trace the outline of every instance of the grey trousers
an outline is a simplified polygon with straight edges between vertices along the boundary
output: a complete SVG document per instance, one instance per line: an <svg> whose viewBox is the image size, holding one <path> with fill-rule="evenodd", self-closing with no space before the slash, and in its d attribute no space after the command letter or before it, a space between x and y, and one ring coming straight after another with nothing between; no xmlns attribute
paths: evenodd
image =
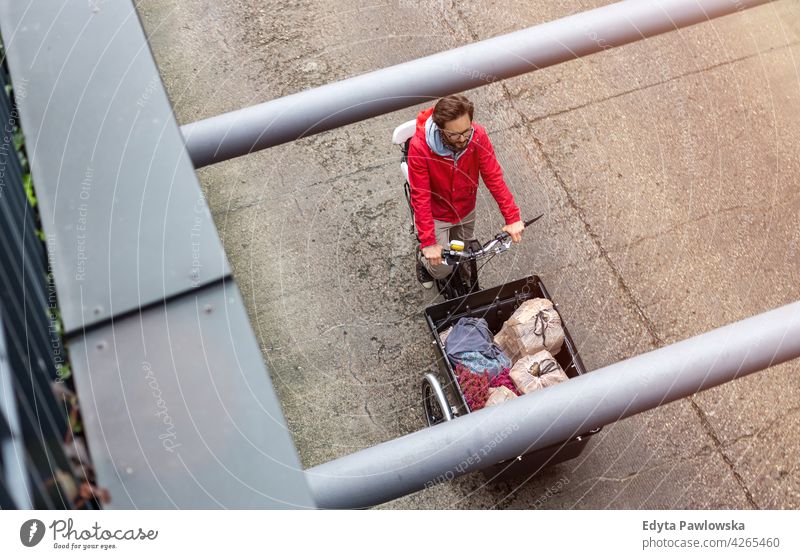
<svg viewBox="0 0 800 559"><path fill-rule="evenodd" d="M451 223L443 221L434 220L436 242L445 249L449 248L450 241L454 239L461 240L468 246L468 241L473 238L475 226L475 210L472 210L460 223ZM443 263L435 266L432 266L427 259L422 256L420 251L419 257L424 266L435 279L443 279L451 273L453 267ZM462 274L469 274L469 266L461 266Z"/></svg>

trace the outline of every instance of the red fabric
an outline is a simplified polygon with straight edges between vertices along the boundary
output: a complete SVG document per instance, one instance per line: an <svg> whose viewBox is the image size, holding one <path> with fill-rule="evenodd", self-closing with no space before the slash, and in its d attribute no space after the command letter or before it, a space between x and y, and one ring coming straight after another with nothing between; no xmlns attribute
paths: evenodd
<svg viewBox="0 0 800 559"><path fill-rule="evenodd" d="M411 203L421 247L435 245L434 219L457 224L476 207L479 174L494 198L507 224L520 221L520 211L503 178L503 172L496 158L493 147L484 128L473 121L474 134L465 151L454 165L453 158L439 156L428 147L425 135L425 123L433 111L433 107L419 112L417 119L417 130L410 143L408 158L409 181L411 189Z"/></svg>

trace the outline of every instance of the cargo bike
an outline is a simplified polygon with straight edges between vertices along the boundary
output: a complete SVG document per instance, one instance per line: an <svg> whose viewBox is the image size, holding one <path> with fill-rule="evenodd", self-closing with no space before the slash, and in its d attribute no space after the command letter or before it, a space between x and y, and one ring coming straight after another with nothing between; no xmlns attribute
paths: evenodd
<svg viewBox="0 0 800 559"><path fill-rule="evenodd" d="M558 311L558 304L553 300L541 279L535 274L494 287L481 289L478 275L481 267L493 257L510 249L512 243L509 233L502 232L484 244L475 239L462 241L454 240L442 252L443 262L454 267L449 276L434 283L445 301L425 307L424 316L435 348L438 371L425 374L422 383L422 404L428 426L455 420L471 411L457 381L456 373L447 355L440 335L463 317L485 318L492 335L497 334L505 322L524 301L541 297L553 302ZM602 429L598 427L561 442L485 468L483 473L495 481L532 475L544 468L579 456L592 436ZM586 370L562 316L564 340L561 350L553 356L570 379L586 374ZM393 143L402 148L401 169L405 178L404 191L412 217L412 231L414 235L407 162L408 146L416 128L416 121L408 121L394 130ZM542 217L541 215L526 222L526 228ZM462 267L469 267L468 273L462 273Z"/></svg>

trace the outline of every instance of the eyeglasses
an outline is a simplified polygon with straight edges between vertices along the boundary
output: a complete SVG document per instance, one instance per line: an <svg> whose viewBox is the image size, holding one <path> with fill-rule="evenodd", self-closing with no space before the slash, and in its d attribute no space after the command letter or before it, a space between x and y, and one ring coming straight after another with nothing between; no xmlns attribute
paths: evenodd
<svg viewBox="0 0 800 559"><path fill-rule="evenodd" d="M449 131L439 128L440 132L450 140L457 140L466 139L470 137L474 129L471 125L468 129L462 132L453 132Z"/></svg>

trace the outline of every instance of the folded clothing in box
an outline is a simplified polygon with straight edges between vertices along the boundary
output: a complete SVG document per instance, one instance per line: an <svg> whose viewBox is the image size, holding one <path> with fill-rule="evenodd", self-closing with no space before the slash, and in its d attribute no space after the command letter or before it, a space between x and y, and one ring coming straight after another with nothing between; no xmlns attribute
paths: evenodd
<svg viewBox="0 0 800 559"><path fill-rule="evenodd" d="M445 346L445 353L453 366L461 365L476 373L487 373L492 377L499 375L503 370L511 368L511 361L498 345L494 343L491 332L485 319L469 317L462 317L455 324L452 329L446 337Z"/></svg>

